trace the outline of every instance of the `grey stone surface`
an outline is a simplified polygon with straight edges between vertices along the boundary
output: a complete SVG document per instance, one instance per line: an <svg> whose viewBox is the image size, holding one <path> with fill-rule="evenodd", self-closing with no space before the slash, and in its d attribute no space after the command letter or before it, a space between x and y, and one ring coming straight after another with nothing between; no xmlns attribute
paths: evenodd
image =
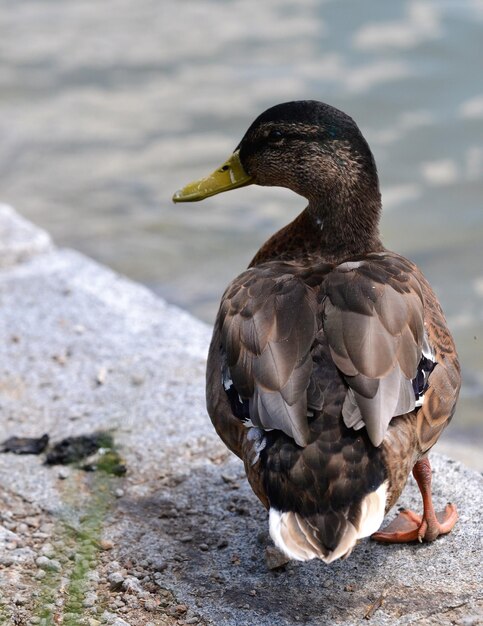
<svg viewBox="0 0 483 626"><path fill-rule="evenodd" d="M0 576L2 624L35 623L44 608L54 615L75 615L69 623L126 623L136 625L207 624L219 626L361 624L367 611L382 595L382 603L369 620L372 625L482 623L480 518L482 485L481 475L450 459L433 453L435 502L441 508L447 500L456 502L461 518L453 533L427 545L384 546L363 540L348 560L326 566L320 562L292 563L271 572L265 564L265 548L269 544L266 513L245 482L242 464L227 452L214 433L204 408L204 371L210 328L182 311L161 301L146 289L124 279L75 252L46 247L44 252L0 270L0 409L0 441L12 435L39 436L48 432L54 442L68 435L88 433L102 429L111 431L128 468L125 477L104 479L98 472L86 473L74 467L61 478L59 468L44 466L43 457L0 454ZM420 510L419 496L411 478L399 504ZM29 602L15 604L20 583ZM83 579L74 595L71 581L77 576ZM45 567L46 559L56 563L54 570Z"/></svg>

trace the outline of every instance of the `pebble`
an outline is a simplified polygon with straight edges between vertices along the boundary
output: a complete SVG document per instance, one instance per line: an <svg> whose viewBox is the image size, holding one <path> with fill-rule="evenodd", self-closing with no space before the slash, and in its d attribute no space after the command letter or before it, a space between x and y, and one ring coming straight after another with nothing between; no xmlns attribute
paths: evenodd
<svg viewBox="0 0 483 626"><path fill-rule="evenodd" d="M42 546L41 551L42 554L50 558L54 556L55 552L55 550L52 544L51 543L47 543Z"/></svg>
<svg viewBox="0 0 483 626"><path fill-rule="evenodd" d="M53 529L53 524L48 522L47 522L40 524L39 530L40 532L49 534L52 533Z"/></svg>
<svg viewBox="0 0 483 626"><path fill-rule="evenodd" d="M108 575L108 581L110 585L110 589L114 591L120 589L122 586L124 581L124 577L121 573L117 572L114 572Z"/></svg>
<svg viewBox="0 0 483 626"><path fill-rule="evenodd" d="M287 564L289 560L283 553L276 548L272 546L268 546L265 550L265 559L267 567L271 570L279 568Z"/></svg>
<svg viewBox="0 0 483 626"><path fill-rule="evenodd" d="M102 365L97 372L96 381L98 385L103 385L106 381L108 371L106 367Z"/></svg>
<svg viewBox="0 0 483 626"><path fill-rule="evenodd" d="M100 575L98 571L93 570L93 571L88 572L86 577L88 581L96 585L100 580ZM66 583L68 586L69 581L67 579Z"/></svg>
<svg viewBox="0 0 483 626"><path fill-rule="evenodd" d="M82 603L83 607L88 608L95 606L95 605L97 601L97 595L94 593L87 593Z"/></svg>
<svg viewBox="0 0 483 626"><path fill-rule="evenodd" d="M193 540L193 536L191 535L185 535L180 538L180 542L185 543L191 542Z"/></svg>
<svg viewBox="0 0 483 626"><path fill-rule="evenodd" d="M121 568L120 563L116 561L111 561L111 562L107 564L107 570L110 572L116 572L120 570Z"/></svg>
<svg viewBox="0 0 483 626"><path fill-rule="evenodd" d="M116 498L122 498L124 495L124 490L120 488L117 488L114 493Z"/></svg>
<svg viewBox="0 0 483 626"><path fill-rule="evenodd" d="M162 572L166 570L168 566L167 562L162 559L158 558L157 558L152 561L151 568L156 572Z"/></svg>
<svg viewBox="0 0 483 626"><path fill-rule="evenodd" d="M47 571L52 571L61 572L61 566L60 562L54 559L50 559L45 556L41 556L36 559L36 565L41 569Z"/></svg>
<svg viewBox="0 0 483 626"><path fill-rule="evenodd" d="M104 539L99 542L99 547L100 545L101 549L107 551L113 549L114 545L114 543L110 540Z"/></svg>
<svg viewBox="0 0 483 626"><path fill-rule="evenodd" d="M140 594L143 593L142 587L140 586L139 582L135 577L129 576L123 580L122 586L124 590L132 593L136 593Z"/></svg>
<svg viewBox="0 0 483 626"><path fill-rule="evenodd" d="M26 524L32 528L38 528L40 525L40 517L26 517L25 520L24 520Z"/></svg>
<svg viewBox="0 0 483 626"><path fill-rule="evenodd" d="M49 534L38 530L32 534L32 538L45 539L49 538Z"/></svg>
<svg viewBox="0 0 483 626"><path fill-rule="evenodd" d="M144 607L146 611L150 612L154 612L157 610L158 606L157 602L155 600L151 599L146 599L144 603Z"/></svg>
<svg viewBox="0 0 483 626"><path fill-rule="evenodd" d="M7 511L3 513L0 513L0 523L3 528L12 531L16 528L18 522L14 520L12 511Z"/></svg>
<svg viewBox="0 0 483 626"><path fill-rule="evenodd" d="M62 480L68 479L71 474L71 470L69 468L65 467L61 467L58 471L57 474L58 478Z"/></svg>
<svg viewBox="0 0 483 626"><path fill-rule="evenodd" d="M25 605L27 603L27 599L25 597L18 595L16 596L15 596L13 600L14 604L18 605L19 606Z"/></svg>
<svg viewBox="0 0 483 626"><path fill-rule="evenodd" d="M208 544L204 543L201 543L199 546L200 550L204 551L208 551L209 549L209 548Z"/></svg>

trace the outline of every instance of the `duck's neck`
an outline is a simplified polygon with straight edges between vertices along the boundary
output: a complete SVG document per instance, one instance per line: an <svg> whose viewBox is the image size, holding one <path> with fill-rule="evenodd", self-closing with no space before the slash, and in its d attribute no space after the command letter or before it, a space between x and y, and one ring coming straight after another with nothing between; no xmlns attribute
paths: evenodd
<svg viewBox="0 0 483 626"><path fill-rule="evenodd" d="M371 197L365 197L364 201L338 202L336 206L326 200L310 200L307 208L292 222L273 235L260 249L250 265L256 265L263 262L276 259L287 260L316 255L326 262L338 263L355 256L384 250L379 234L379 221L381 208L379 191Z"/></svg>
<svg viewBox="0 0 483 626"><path fill-rule="evenodd" d="M310 220L319 232L314 236L317 240L317 246L324 258L330 261L340 261L346 258L366 253L379 251L383 249L379 234L379 222L381 210L380 192L375 190L373 194L360 197L355 196L342 202L338 197L336 201L329 204L327 199L319 201L315 200L310 201L306 211Z"/></svg>

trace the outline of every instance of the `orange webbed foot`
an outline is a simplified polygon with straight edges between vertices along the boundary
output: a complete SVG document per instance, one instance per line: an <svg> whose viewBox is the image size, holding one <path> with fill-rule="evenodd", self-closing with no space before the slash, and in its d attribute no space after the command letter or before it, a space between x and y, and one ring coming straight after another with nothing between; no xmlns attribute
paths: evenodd
<svg viewBox="0 0 483 626"><path fill-rule="evenodd" d="M410 510L402 510L398 515L386 528L371 535L372 539L380 542L389 543L403 543L415 541L432 541L440 535L449 533L454 526L458 518L457 510L455 504L446 504L445 511L436 512L434 517L425 518L418 515Z"/></svg>
<svg viewBox="0 0 483 626"><path fill-rule="evenodd" d="M388 543L401 543L414 541L418 539L418 533L419 529L422 524L422 517L410 510L401 510L395 519L381 531L372 534L371 539L381 542Z"/></svg>

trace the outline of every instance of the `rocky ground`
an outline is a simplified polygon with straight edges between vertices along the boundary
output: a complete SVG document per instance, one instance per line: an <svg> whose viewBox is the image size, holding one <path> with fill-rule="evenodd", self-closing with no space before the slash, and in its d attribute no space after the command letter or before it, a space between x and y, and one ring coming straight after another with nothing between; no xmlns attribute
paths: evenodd
<svg viewBox="0 0 483 626"><path fill-rule="evenodd" d="M0 210L0 236L3 240L0 298L2 317L0 329L0 442L12 436L35 437L49 434L49 448L39 454L0 453L0 624L165 626L191 624L222 626L348 624L458 624L469 626L483 623L480 517L482 476L457 462L434 453L434 497L439 508L449 499L457 504L461 518L453 533L429 545L385 546L363 540L348 560L326 566L319 562L285 563L270 546L266 514L247 485L241 463L230 455L214 434L204 409L204 362L210 331L205 325L75 252L53 249L47 236L5 209ZM66 437L99 433L107 432L112 441L72 464L45 465L47 452ZM411 478L400 504L420 509L417 491Z"/></svg>

